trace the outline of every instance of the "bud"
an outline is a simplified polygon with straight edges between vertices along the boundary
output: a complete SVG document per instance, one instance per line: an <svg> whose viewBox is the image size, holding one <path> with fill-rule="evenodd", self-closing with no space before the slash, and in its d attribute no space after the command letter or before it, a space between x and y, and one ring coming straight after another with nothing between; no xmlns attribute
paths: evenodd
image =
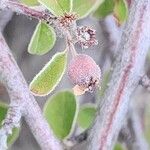
<svg viewBox="0 0 150 150"><path fill-rule="evenodd" d="M79 44L80 44L82 48L86 48L85 49L90 47L94 45L97 45L98 43L98 41L96 39L96 31L91 28L87 26L82 26L84 27L78 27L77 30L77 40Z"/></svg>
<svg viewBox="0 0 150 150"><path fill-rule="evenodd" d="M66 29L71 27L73 24L74 26L74 24L76 21L78 17L78 15L74 13L64 13L64 15L59 17L58 20L58 27L59 25L61 29L62 28L66 30Z"/></svg>
<svg viewBox="0 0 150 150"><path fill-rule="evenodd" d="M80 95L85 93L87 91L91 91L91 92L99 85L101 76L101 71L99 67L91 57L87 55L81 54L77 54L71 61L68 68L68 74L71 81L76 85L73 90L76 95Z"/></svg>

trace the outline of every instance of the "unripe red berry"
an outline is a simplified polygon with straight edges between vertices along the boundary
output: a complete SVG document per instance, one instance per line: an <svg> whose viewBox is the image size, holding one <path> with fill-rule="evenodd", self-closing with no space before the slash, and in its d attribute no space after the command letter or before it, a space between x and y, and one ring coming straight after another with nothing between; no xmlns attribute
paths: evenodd
<svg viewBox="0 0 150 150"><path fill-rule="evenodd" d="M68 73L70 80L82 90L85 91L93 91L99 84L101 76L101 72L100 68L90 56L83 54L79 54L73 58L70 63L68 69Z"/></svg>

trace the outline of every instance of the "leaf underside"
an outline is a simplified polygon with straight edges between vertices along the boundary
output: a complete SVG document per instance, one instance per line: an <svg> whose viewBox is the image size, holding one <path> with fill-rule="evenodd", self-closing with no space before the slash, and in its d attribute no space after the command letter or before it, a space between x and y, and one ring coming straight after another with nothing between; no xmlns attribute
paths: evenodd
<svg viewBox="0 0 150 150"><path fill-rule="evenodd" d="M47 95L52 91L53 91L56 86L57 86L60 81L61 80L66 68L67 58L67 51L62 51L64 52L56 53L53 57L44 67L34 78L30 84L30 89L32 93L38 96L43 96Z"/></svg>

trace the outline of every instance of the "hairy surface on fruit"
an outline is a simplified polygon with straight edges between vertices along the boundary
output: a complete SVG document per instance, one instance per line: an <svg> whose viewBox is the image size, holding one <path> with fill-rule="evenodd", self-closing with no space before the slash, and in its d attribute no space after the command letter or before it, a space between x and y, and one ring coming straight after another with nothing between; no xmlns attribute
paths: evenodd
<svg viewBox="0 0 150 150"><path fill-rule="evenodd" d="M92 91L98 86L99 86L101 76L101 72L100 68L90 56L82 54L78 54L77 56L72 59L70 63L68 69L68 74L71 81L76 85L78 85L83 89L87 91Z"/></svg>

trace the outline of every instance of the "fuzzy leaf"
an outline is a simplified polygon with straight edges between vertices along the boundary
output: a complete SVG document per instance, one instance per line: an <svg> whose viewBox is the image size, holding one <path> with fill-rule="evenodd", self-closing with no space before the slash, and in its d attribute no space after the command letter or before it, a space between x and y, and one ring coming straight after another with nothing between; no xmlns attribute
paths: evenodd
<svg viewBox="0 0 150 150"><path fill-rule="evenodd" d="M92 124L95 117L96 111L96 110L95 106L91 105L87 105L87 104L83 106L80 108L79 114L78 112L78 117L77 121L80 127L84 128L85 129L89 128Z"/></svg>
<svg viewBox="0 0 150 150"><path fill-rule="evenodd" d="M56 35L52 27L49 26L44 23L40 22L39 23L36 28L32 37L28 48L28 52L31 54L41 55L45 54L52 49L55 43L56 39Z"/></svg>
<svg viewBox="0 0 150 150"><path fill-rule="evenodd" d="M99 19L103 18L112 13L113 13L114 5L114 0L106 0L98 7L99 8L95 11L94 16Z"/></svg>
<svg viewBox="0 0 150 150"><path fill-rule="evenodd" d="M11 136L10 134L7 141L8 147L9 147L15 142L19 135L19 133L20 129L18 128L14 128ZM8 107L7 105L1 102L0 103L0 127L2 124L2 122L5 118L7 113Z"/></svg>
<svg viewBox="0 0 150 150"><path fill-rule="evenodd" d="M47 102L44 107L44 115L52 129L53 129L54 134L60 139L63 139L68 136L71 132L74 126L75 118L76 120L77 109L77 105L75 97L73 93L69 91L61 91L49 98Z"/></svg>
<svg viewBox="0 0 150 150"><path fill-rule="evenodd" d="M125 0L115 0L114 15L115 16L117 20L119 25L122 25L120 24L124 23L125 19L126 20L128 16L128 8L127 4Z"/></svg>
<svg viewBox="0 0 150 150"><path fill-rule="evenodd" d="M35 6L39 5L38 1L36 0L20 0L20 2L28 6Z"/></svg>
<svg viewBox="0 0 150 150"><path fill-rule="evenodd" d="M79 18L83 18L87 16L96 8L98 4L99 4L104 0L87 0L89 1L85 0L73 0L73 10L72 11L77 13L79 16Z"/></svg>
<svg viewBox="0 0 150 150"><path fill-rule="evenodd" d="M72 8L72 0L37 0L48 9L50 10L50 12L57 16L61 16L62 15L66 12L70 12Z"/></svg>
<svg viewBox="0 0 150 150"><path fill-rule="evenodd" d="M60 81L61 80L66 68L67 58L67 51L62 51L64 52L56 53L53 57L45 66L34 78L30 84L30 89L33 93L34 94L38 96L42 96L47 95L52 91L53 91L56 86L57 86Z"/></svg>

